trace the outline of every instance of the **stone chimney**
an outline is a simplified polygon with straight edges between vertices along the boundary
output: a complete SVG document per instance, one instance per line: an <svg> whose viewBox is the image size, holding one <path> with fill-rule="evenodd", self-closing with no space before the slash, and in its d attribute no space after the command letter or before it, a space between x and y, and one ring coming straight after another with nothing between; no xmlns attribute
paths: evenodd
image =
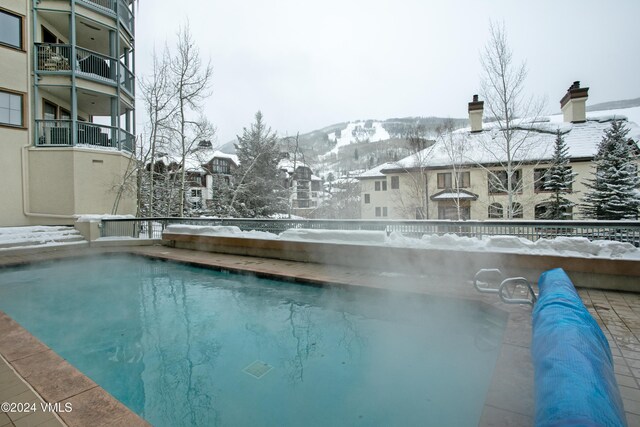
<svg viewBox="0 0 640 427"><path fill-rule="evenodd" d="M473 95L473 101L468 104L469 119L471 127L471 132L481 132L483 129L483 109L484 101L478 101L478 94Z"/></svg>
<svg viewBox="0 0 640 427"><path fill-rule="evenodd" d="M561 100L560 102L562 113L563 111L564 122L581 123L586 121L586 101L588 97L588 92L589 88L580 88L580 81L575 81L569 88L567 92Z"/></svg>

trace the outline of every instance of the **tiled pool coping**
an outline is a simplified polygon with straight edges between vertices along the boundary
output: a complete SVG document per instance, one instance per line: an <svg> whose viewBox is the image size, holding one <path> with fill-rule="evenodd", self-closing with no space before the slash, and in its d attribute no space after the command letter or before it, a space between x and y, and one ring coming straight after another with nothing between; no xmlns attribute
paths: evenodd
<svg viewBox="0 0 640 427"><path fill-rule="evenodd" d="M529 307L504 305L493 295L487 296L476 293L470 284L455 286L436 284L426 285L426 277L389 275L359 269L245 256L220 254L159 246L119 247L85 249L81 251L47 251L39 254L11 255L7 254L0 259L0 267L69 257L109 253L128 253L186 263L211 268L305 283L359 286L415 292L481 301L509 314L500 352L479 426L527 426L533 424L534 403L533 392L533 370L530 359L530 345L531 329ZM28 333L0 311L0 353L26 382L47 402L73 402L73 412L57 414L69 426L94 425L147 425L144 421ZM608 336L616 364L616 373L625 405L630 426L640 425L640 330L640 295L608 291L580 290L580 296ZM7 425L25 425L0 412L0 427ZM0 398L5 391L0 373Z"/></svg>

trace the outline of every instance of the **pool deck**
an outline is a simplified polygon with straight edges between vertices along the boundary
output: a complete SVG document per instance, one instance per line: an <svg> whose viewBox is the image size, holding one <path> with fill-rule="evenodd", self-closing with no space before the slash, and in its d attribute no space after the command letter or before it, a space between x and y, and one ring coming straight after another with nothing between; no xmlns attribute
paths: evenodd
<svg viewBox="0 0 640 427"><path fill-rule="evenodd" d="M426 276L414 275L382 274L370 270L234 255L219 254L158 246L134 247L89 248L81 250L51 250L40 253L4 254L0 259L0 267L77 256L125 252L225 270L253 274L263 277L306 283L329 284L344 286L359 286L477 300L509 314L500 352L479 426L533 426L534 405L533 370L530 357L531 323L531 307L507 305L500 302L495 295L478 294L469 282L457 285L429 284ZM73 410L69 412L40 412L33 414L0 412L0 426L22 426L147 425L144 421L32 336L6 315L0 311L0 402L29 402L72 403ZM614 359L616 376L623 399L629 426L640 426L640 294L609 291L579 289L579 293L588 309L601 326L609 342Z"/></svg>

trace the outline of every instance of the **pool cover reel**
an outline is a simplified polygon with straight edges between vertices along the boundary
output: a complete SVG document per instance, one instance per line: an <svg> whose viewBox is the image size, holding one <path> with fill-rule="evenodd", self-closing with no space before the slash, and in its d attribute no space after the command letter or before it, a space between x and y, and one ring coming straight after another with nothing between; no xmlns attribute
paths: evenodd
<svg viewBox="0 0 640 427"><path fill-rule="evenodd" d="M586 309L567 274L561 268L543 272L539 280L539 297L532 314L533 334L531 351L535 374L535 426L626 426L624 410L614 374L612 355L606 338L596 322Z"/></svg>

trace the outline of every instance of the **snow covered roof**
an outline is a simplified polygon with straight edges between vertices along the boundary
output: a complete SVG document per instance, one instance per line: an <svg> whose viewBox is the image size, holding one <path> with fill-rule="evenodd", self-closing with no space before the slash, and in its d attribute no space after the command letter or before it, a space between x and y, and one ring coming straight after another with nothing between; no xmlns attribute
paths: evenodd
<svg viewBox="0 0 640 427"><path fill-rule="evenodd" d="M569 157L573 159L581 159L594 157L605 130L609 128L612 120L623 120L630 131L628 136L640 142L640 127L634 122L630 122L622 112L627 112L629 116L640 117L640 106L627 109L591 112L587 114L587 120L583 123L566 123L562 121L562 115L556 115L534 120L522 120L516 127L512 141L516 144L520 141L524 141L519 149L512 152L515 160L519 162L546 160L552 157L556 131L560 131L568 148ZM431 147L382 168L378 167L379 171L388 173L394 170L418 167L445 167L454 163L467 164L488 164L506 161L504 136L499 130L496 123L486 123L482 132L471 133L469 128L459 130L453 133L454 144L460 144L462 148L455 157L450 156L451 149L447 150L445 141L439 140Z"/></svg>
<svg viewBox="0 0 640 427"><path fill-rule="evenodd" d="M379 178L384 178L385 176L381 171L384 169L391 169L396 167L396 163L392 163L388 162L366 171L357 176L358 179Z"/></svg>
<svg viewBox="0 0 640 427"><path fill-rule="evenodd" d="M288 158L284 158L279 161L278 165L278 169L282 170L286 170L290 174L294 172L294 161ZM295 163L295 167L297 168L302 167L306 167L310 169L311 169L309 165L308 165L300 159L296 159Z"/></svg>
<svg viewBox="0 0 640 427"><path fill-rule="evenodd" d="M438 200L477 200L478 195L464 190L454 191L449 190L445 190L431 196L431 200L437 201Z"/></svg>
<svg viewBox="0 0 640 427"><path fill-rule="evenodd" d="M224 158L229 159L234 162L235 166L239 165L239 160L237 155L224 153L218 150L216 150L209 159L220 158Z"/></svg>

